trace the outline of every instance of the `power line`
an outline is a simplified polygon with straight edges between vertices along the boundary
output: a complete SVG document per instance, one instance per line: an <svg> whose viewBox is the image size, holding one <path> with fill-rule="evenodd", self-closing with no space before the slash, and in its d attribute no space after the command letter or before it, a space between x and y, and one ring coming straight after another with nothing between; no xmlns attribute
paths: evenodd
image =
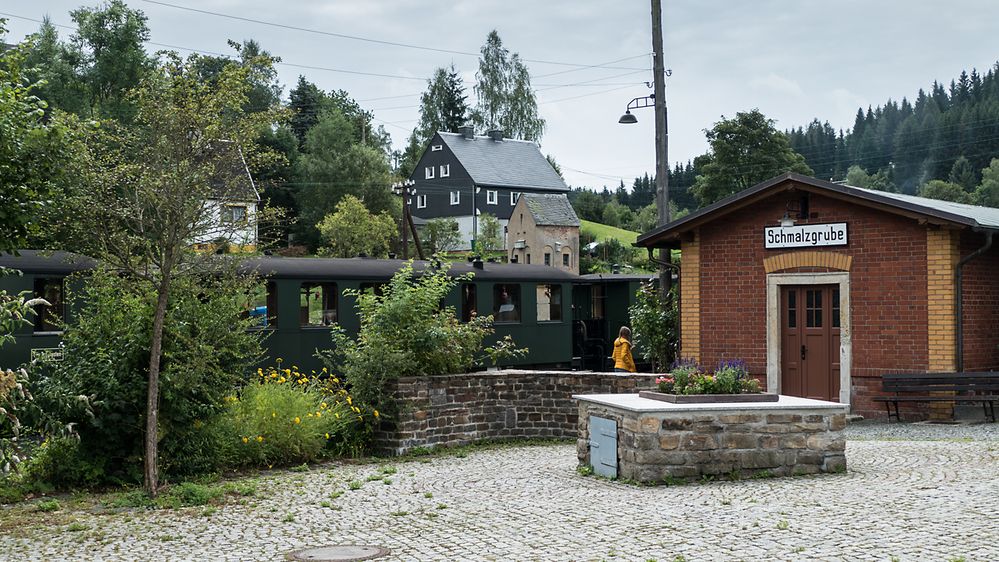
<svg viewBox="0 0 999 562"><path fill-rule="evenodd" d="M462 51L405 43L384 40L367 37L332 32L296 26L206 10L164 2L157 0L141 0L144 2L167 7L219 17L301 32L366 42L384 45L467 56L480 56L479 52ZM535 59L520 59L532 63L585 68L591 68L599 66L622 70L642 70L628 67L610 67L602 65L592 65ZM631 58L638 58L642 54Z"/></svg>

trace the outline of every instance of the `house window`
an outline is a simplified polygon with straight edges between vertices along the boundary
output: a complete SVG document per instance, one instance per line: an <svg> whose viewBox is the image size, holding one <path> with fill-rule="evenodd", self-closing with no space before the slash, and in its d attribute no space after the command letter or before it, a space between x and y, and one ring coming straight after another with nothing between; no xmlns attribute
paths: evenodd
<svg viewBox="0 0 999 562"><path fill-rule="evenodd" d="M440 177L442 178L449 177L450 175L450 166L449 164L445 164L440 166Z"/></svg>
<svg viewBox="0 0 999 562"><path fill-rule="evenodd" d="M570 267L570 254L566 253L562 253L562 265L565 267Z"/></svg>
<svg viewBox="0 0 999 562"><path fill-rule="evenodd" d="M545 251L544 256L544 263L547 267L551 265L551 253Z"/></svg>
<svg viewBox="0 0 999 562"><path fill-rule="evenodd" d="M542 322L559 322L562 318L562 309L561 286L557 285L542 284L537 286L537 321Z"/></svg>
<svg viewBox="0 0 999 562"><path fill-rule="evenodd" d="M476 290L477 286L474 284L467 283L462 284L461 295L461 313L463 322L469 322L477 315L477 297Z"/></svg>
<svg viewBox="0 0 999 562"><path fill-rule="evenodd" d="M453 205L459 205L460 203L460 192L458 191L451 191L450 194L450 204Z"/></svg>
<svg viewBox="0 0 999 562"><path fill-rule="evenodd" d="M302 283L300 290L300 326L305 327L327 327L337 322L337 287L335 283Z"/></svg>
<svg viewBox="0 0 999 562"><path fill-rule="evenodd" d="M527 254L526 255L526 262L527 264L531 264L531 254L529 253Z"/></svg>
<svg viewBox="0 0 999 562"><path fill-rule="evenodd" d="M418 209L422 209L427 207L427 195L418 195L417 198L417 207Z"/></svg>
<svg viewBox="0 0 999 562"><path fill-rule="evenodd" d="M249 301L245 315L253 320L252 326L260 328L269 327L276 327L277 317L277 294L276 283L273 281L268 281L264 285L257 288L249 295Z"/></svg>
<svg viewBox="0 0 999 562"><path fill-rule="evenodd" d="M50 304L35 306L36 317L34 321L34 333L58 332L62 331L61 323L65 316L65 309L63 297L64 293L64 278L35 278L34 283L34 297L44 299Z"/></svg>
<svg viewBox="0 0 999 562"><path fill-rule="evenodd" d="M442 146L442 145L437 144L439 145L433 145L431 146L431 150L432 152L441 151L443 147Z"/></svg>
<svg viewBox="0 0 999 562"><path fill-rule="evenodd" d="M521 194L518 192L511 192L510 195L510 202L511 206L515 206L518 201Z"/></svg>
<svg viewBox="0 0 999 562"><path fill-rule="evenodd" d="M247 221L247 206L243 205L225 205L222 210L221 219L222 224L245 224Z"/></svg>
<svg viewBox="0 0 999 562"><path fill-rule="evenodd" d="M496 323L520 323L520 318L521 303L520 294L520 286L516 284L495 284L493 292L493 314Z"/></svg>
<svg viewBox="0 0 999 562"><path fill-rule="evenodd" d="M435 177L435 170L434 166L428 166L426 167L425 168L425 179L434 179Z"/></svg>
<svg viewBox="0 0 999 562"><path fill-rule="evenodd" d="M498 192L495 190L487 190L487 204L496 205L498 202Z"/></svg>

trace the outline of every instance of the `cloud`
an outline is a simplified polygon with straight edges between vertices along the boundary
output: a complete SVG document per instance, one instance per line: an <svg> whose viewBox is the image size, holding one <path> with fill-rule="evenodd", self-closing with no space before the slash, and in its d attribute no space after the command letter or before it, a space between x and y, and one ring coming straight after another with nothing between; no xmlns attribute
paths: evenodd
<svg viewBox="0 0 999 562"><path fill-rule="evenodd" d="M764 77L758 77L751 80L749 85L753 88L765 90L794 97L803 97L804 93L800 85L796 81L788 79L771 72Z"/></svg>

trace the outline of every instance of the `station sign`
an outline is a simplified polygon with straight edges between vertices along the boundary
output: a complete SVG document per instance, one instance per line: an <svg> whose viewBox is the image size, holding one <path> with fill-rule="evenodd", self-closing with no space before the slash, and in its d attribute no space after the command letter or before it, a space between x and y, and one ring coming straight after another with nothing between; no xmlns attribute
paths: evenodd
<svg viewBox="0 0 999 562"><path fill-rule="evenodd" d="M847 245L847 223L830 223L823 224L771 227L765 228L765 248L785 248L831 246L840 246Z"/></svg>

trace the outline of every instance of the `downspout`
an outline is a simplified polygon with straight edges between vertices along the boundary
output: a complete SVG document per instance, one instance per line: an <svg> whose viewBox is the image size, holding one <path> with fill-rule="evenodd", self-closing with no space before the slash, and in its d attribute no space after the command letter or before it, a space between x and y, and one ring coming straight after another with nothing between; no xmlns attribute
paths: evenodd
<svg viewBox="0 0 999 562"><path fill-rule="evenodd" d="M986 252L991 248L993 240L993 230L985 231L986 239L985 243L982 247L965 257L960 259L956 267L956 362L957 372L964 372L964 364L963 351L964 351L963 340L963 266Z"/></svg>

